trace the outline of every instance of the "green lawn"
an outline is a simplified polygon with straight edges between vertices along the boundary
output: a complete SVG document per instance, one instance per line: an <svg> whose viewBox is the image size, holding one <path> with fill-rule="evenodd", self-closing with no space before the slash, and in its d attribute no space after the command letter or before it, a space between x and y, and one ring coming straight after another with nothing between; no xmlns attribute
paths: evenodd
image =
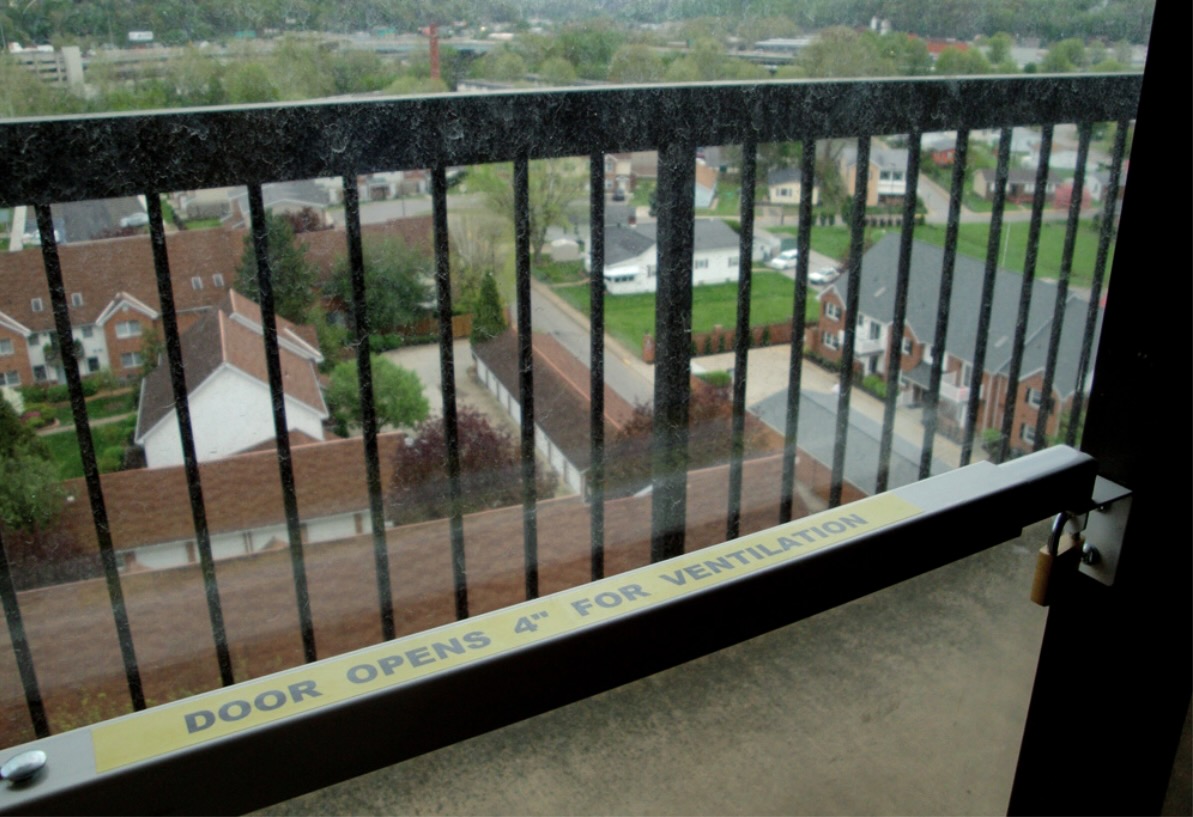
<svg viewBox="0 0 1193 817"><path fill-rule="evenodd" d="M1059 273L1066 230L1066 222L1046 222L1042 225L1036 271L1039 278L1057 279ZM1099 234L1090 221L1083 221L1078 229L1072 265L1071 283L1087 285L1091 282ZM1027 222L1003 223L999 255L999 266L1004 269L1023 272L1029 227ZM958 240L958 253L985 260L989 236L989 224L961 224ZM944 225L921 225L916 230L916 238L944 247L945 229Z"/></svg>
<svg viewBox="0 0 1193 817"><path fill-rule="evenodd" d="M131 390L121 394L111 395L100 395L87 400L87 406L88 416L91 421L134 411L136 407L136 392ZM73 412L69 403L54 404L54 415L62 424L73 424Z"/></svg>
<svg viewBox="0 0 1193 817"><path fill-rule="evenodd" d="M608 296L605 301L606 309L605 319L607 332L640 356L644 334L653 333L655 322L655 297L651 294ZM754 274L751 298L751 326L757 326L790 321L795 283L778 273L759 270ZM717 325L732 329L736 323L737 283L695 287L693 291L693 332L705 332ZM554 291L584 315L590 314L589 287L559 287ZM819 307L815 297L809 297L805 320L813 322L819 318Z"/></svg>
<svg viewBox="0 0 1193 817"><path fill-rule="evenodd" d="M101 473L119 470L119 462L116 448L122 452L135 426L135 417L130 417L120 422L92 428L92 437ZM75 430L71 430L47 435L41 438L49 449L53 460L58 464L61 479L69 479L83 476L82 461Z"/></svg>
<svg viewBox="0 0 1193 817"><path fill-rule="evenodd" d="M186 227L189 230L212 229L220 227L223 223L220 218L209 218L207 219L190 219L185 221Z"/></svg>

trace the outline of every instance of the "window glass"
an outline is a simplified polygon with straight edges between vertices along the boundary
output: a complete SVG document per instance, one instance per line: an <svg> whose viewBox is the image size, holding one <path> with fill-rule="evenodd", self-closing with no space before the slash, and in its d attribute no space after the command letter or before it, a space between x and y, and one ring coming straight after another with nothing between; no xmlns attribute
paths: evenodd
<svg viewBox="0 0 1193 817"><path fill-rule="evenodd" d="M226 597L237 680L300 664L288 548L302 544L307 554L321 656L356 649L381 639L356 353L367 336L379 423L382 534L389 543L399 635L453 620L451 495L444 467L445 400L458 404L467 546L488 548L467 574L476 607L521 600L519 281L512 162L445 168L448 277L437 280L432 170L383 166L383 150L337 177L269 180L262 185L288 432L301 518L292 544L281 484L248 191L242 184L160 192L193 429L212 526L208 543L197 538L183 466L147 205L139 196L54 204L53 218L72 325L89 342L72 357L86 370L97 457L151 704L214 686L201 563L205 545L224 573L257 577L264 590ZM545 4L534 16L488 3L453 10L438 61L431 59L430 30L382 4L288 4L285 13L240 3L162 23L152 48L128 43L143 2L80 17L25 3L4 36L80 49L80 76L37 77L29 49L11 49L0 86L0 117L30 117L334 99L521 91L545 87L599 101L603 85L868 78L1139 70L1151 11L1144 0L1094 4L1081 16L1037 4L1038 21L980 0L981 14L916 13L909 4L777 4L764 15L748 3L721 18L693 3L662 12L616 9L595 23L584 4ZM860 168L857 136L758 144L754 191L743 190L743 145L692 145L693 252L683 274L699 272L679 348L691 359L689 528L725 532L736 383L746 382L746 496L776 498L794 342L802 350L796 515L827 507L839 394L851 397L845 478L859 495L877 490L875 463L888 390L895 391L893 473L900 484L915 479L927 435L932 474L958 467L967 423L978 297L992 219L998 131L971 133L950 335L936 339L941 265L957 131L922 134L906 325L923 351L901 336L901 370L891 371L896 281L911 149L907 134L869 134L870 173ZM595 180L587 156L559 156L550 144L528 160L531 363L536 412L534 442L544 591L585 581L592 492L590 375L593 280L604 297L607 485L622 540L610 545L609 573L649 552L655 385L664 354L681 354L658 338L660 215L659 147L639 143L659 110L625 111L627 152L597 153ZM1040 382L1065 237L1064 214L1074 192L1078 130L1057 122L1023 374L1034 387L1007 385L1019 283L1023 282L1040 127L1016 127L1011 135L1012 173L997 255L998 281L972 456L996 461L1063 438L1091 384L1077 370L1101 223L1118 217L1106 190L1116 125L1095 122L1056 377L1047 402ZM100 651L62 659L41 675L56 730L126 712L82 468L64 430L43 430L56 471L46 485L53 522L5 539L21 593L39 594L39 627L83 599L90 633L71 635ZM70 425L61 392L72 356L57 348L32 207L12 207L10 243L0 262L0 320L29 343L0 340L5 385L34 380L47 416ZM740 372L735 354L743 229L753 222L748 366ZM354 311L347 217L360 209L368 332ZM20 710L20 679L0 665L4 703ZM454 380L444 392L440 331L450 334ZM484 148L506 135L470 133L466 118L452 134ZM0 747L30 739L28 724L0 728ZM186 616L157 615L162 597L184 599ZM605 190L603 224L593 223L590 186ZM851 268L860 269L859 307L847 316ZM770 505L748 517L755 527L778 521ZM592 269L596 235L604 236L605 269ZM807 296L801 334L791 315L797 296ZM203 163L184 143L171 161ZM849 230L856 217L863 233L855 259ZM801 225L801 195L812 204L810 224ZM1038 436L1034 418L1056 402ZM1021 404L995 406L1009 390ZM219 150L243 150L233 135Z"/></svg>

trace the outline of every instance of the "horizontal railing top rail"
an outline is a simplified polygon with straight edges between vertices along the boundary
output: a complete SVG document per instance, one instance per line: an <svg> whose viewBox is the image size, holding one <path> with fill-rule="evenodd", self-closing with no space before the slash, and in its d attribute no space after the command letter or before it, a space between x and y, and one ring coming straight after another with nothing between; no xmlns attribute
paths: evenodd
<svg viewBox="0 0 1193 817"><path fill-rule="evenodd" d="M959 129L979 129L1051 123L1108 121L1134 117L1142 75L1057 75L1032 77L887 79L662 85L434 96L194 109L162 112L0 121L0 205L43 204L145 193L512 160L521 155L542 158L657 148L669 144L716 145L829 138Z"/></svg>

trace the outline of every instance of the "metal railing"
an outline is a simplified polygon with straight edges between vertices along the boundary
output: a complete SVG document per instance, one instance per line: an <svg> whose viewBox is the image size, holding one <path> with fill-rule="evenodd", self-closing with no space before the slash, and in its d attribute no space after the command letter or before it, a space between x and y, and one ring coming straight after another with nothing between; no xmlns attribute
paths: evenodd
<svg viewBox="0 0 1193 817"><path fill-rule="evenodd" d="M961 465L973 457L1013 126L1043 127L1039 174L1045 177L1054 124L1078 123L1080 147L1042 391L1051 394L1093 123L1118 124L1082 348L1083 356L1067 442L1075 440L1110 240L1125 137L1140 91L1141 77L1116 75L985 79L897 80L657 86L268 106L0 122L0 205L34 206L59 348L71 349L72 328L50 208L52 203L130 195L146 197L163 326L198 552L221 684L235 682L194 441L159 195L167 192L235 184L248 186L261 313L295 597L305 660L317 659L285 407L262 184L327 176L342 178L367 479L382 637L395 635L373 392L357 178L371 172L430 168L440 365L451 506L450 545L457 619L469 617L451 318L452 313L446 170L457 165L512 161L514 166L525 598L539 596L539 570L530 301L529 160L578 155L590 157L593 270L605 268L603 158L610 152L658 149L658 278L652 455L651 559L657 561L684 553L687 508L695 155L699 145L742 145L742 191L739 286L726 538L738 537L741 516L757 156L759 144L787 140L801 144L803 179L815 179L816 143L826 139L856 139L859 184L854 194L830 495L831 507L842 501L855 357L860 345L855 319L861 286L867 173L871 136L906 134L909 160L891 339L903 337L922 135L939 129L958 131L933 348L944 350L971 130L1001 128L985 278L975 300L979 323L961 443ZM79 372L68 364L65 372L103 570L133 709L144 709L145 698ZM805 183L799 213L799 261L795 273L780 504L775 523L792 519L804 345L813 185ZM591 529L591 577L605 576L604 289L599 273L591 282ZM50 732L32 658L0 541L0 590L32 722L39 738ZM1043 185L1038 183L1000 442L1004 459L1008 452L1043 210ZM900 343L890 343L877 482L879 493L888 487L901 357ZM920 477L931 473L944 354L935 354L926 401ZM1035 448L1045 445L1048 409L1038 413Z"/></svg>

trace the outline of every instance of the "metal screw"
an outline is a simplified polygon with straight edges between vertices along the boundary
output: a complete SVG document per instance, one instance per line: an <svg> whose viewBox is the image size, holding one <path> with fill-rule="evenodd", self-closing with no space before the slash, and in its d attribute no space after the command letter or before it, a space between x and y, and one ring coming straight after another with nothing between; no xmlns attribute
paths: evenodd
<svg viewBox="0 0 1193 817"><path fill-rule="evenodd" d="M1081 558L1083 563L1087 565L1095 565L1101 561L1101 556L1098 549L1086 541L1082 548L1082 554Z"/></svg>
<svg viewBox="0 0 1193 817"><path fill-rule="evenodd" d="M39 772L45 765L47 761L47 755L42 750L31 750L17 755L11 758L0 767L0 779L8 780L17 783L27 780Z"/></svg>

